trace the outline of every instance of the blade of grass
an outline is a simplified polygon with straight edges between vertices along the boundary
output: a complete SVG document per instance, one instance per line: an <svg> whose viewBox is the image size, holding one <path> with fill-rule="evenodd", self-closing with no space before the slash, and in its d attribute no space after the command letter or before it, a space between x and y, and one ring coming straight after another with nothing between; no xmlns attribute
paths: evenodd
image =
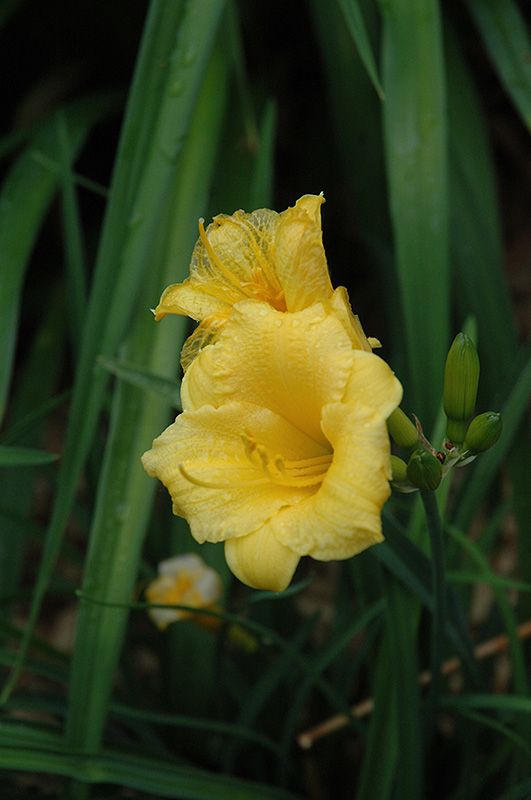
<svg viewBox="0 0 531 800"><path fill-rule="evenodd" d="M109 749L103 754L96 756L81 755L59 746L54 747L52 739L48 748L39 750L30 746L4 746L0 752L0 767L9 770L44 773L69 777L79 782L113 784L148 793L152 796L174 798L178 800L230 800L297 800L297 796L285 790L227 776L211 774L203 770L177 765L171 765L167 762L144 756L138 753L117 752Z"/></svg>
<svg viewBox="0 0 531 800"><path fill-rule="evenodd" d="M97 506L91 533L91 543L85 571L84 592L92 598L112 602L125 602L132 594L155 484L142 469L140 456L168 421L168 407L165 401L155 402L135 386L119 382L115 396L104 465L98 491ZM184 278L187 271L187 254L192 250L196 221L206 203L225 103L227 78L225 63L219 52L215 51L211 59L186 143L172 194L168 199L165 225L161 232L163 251L159 256L164 275L148 284L153 293L160 292L160 286ZM71 679L67 735L72 746L95 752L99 747L117 662L127 620L127 610L82 602ZM155 325L148 311L150 299L145 297L145 312L140 312L134 327L127 355L157 374L168 375L174 371L186 327L186 318L179 318L180 333L170 325ZM180 252L179 262L167 255L174 251Z"/></svg>
<svg viewBox="0 0 531 800"><path fill-rule="evenodd" d="M372 548L370 552L390 570L410 592L414 592L421 601L431 612L434 608L434 600L431 590L431 567L429 559L411 540L404 532L396 520L391 519L388 515L384 515L384 528L385 542ZM447 634L457 648L470 677L476 685L481 683L473 652L473 646L461 605L450 586L448 591L447 604Z"/></svg>
<svg viewBox="0 0 531 800"><path fill-rule="evenodd" d="M473 313L479 329L478 346L481 364L480 397L490 402L496 391L508 363L516 353L517 339L515 322L503 269L501 233L492 160L478 97L467 67L451 31L447 31L446 46L448 81L453 90L448 96L452 251L456 267L455 294L462 318ZM506 355L500 360L500 352Z"/></svg>
<svg viewBox="0 0 531 800"><path fill-rule="evenodd" d="M445 551L442 525L435 493L422 491L421 496L425 511L430 539L430 546L432 581L432 589L434 601L431 641L430 663L431 667L430 700L430 713L429 732L432 737L434 732L437 709L442 690L443 679L442 666L444 656L447 609L448 588L446 582Z"/></svg>
<svg viewBox="0 0 531 800"><path fill-rule="evenodd" d="M58 160L61 150L57 135L56 119L49 119L42 124L28 148L20 155L4 180L0 197L0 251L2 255L2 269L0 275L0 353L0 421L3 417L11 373L19 311L20 298L26 268L45 215L57 187L58 177L54 171L39 164L38 159L41 153L53 161ZM74 159L94 122L108 111L108 100L104 98L94 98L88 101L76 102L63 111L70 130L70 159Z"/></svg>
<svg viewBox="0 0 531 800"><path fill-rule="evenodd" d="M27 628L29 640L61 543L63 532L74 498L79 476L92 441L107 381L106 372L93 372L97 355L112 356L125 331L142 278L151 263L151 253L175 175L176 165L190 122L224 2L211 3L206 0L193 0L186 6L181 26L175 30L181 11L181 3L152 3L146 26L120 144L87 314L69 421L65 451L58 480L58 488ZM3 689L0 701L5 701L12 690L25 654L27 643L21 647L18 665Z"/></svg>
<svg viewBox="0 0 531 800"><path fill-rule="evenodd" d="M259 732L248 727L233 723L182 715L148 711L143 709L132 708L113 701L110 705L110 711L113 717L119 719L123 722L129 719L144 720L163 726L184 728L186 730L194 729L209 733L222 735L225 741L232 737L246 741L256 743L279 756L280 748L278 742Z"/></svg>
<svg viewBox="0 0 531 800"><path fill-rule="evenodd" d="M374 708L370 721L367 748L363 762L356 794L356 800L365 800L369 797L373 800L387 800L391 795L391 790L395 777L399 752L399 730L398 707L396 701L397 686L395 681L389 677L393 675L393 653L389 637L384 634L376 659L373 687ZM380 757L385 752L385 758Z"/></svg>
<svg viewBox="0 0 531 800"><path fill-rule="evenodd" d="M11 446L0 446L0 467L29 466L47 464L57 460L58 456L57 454L32 448Z"/></svg>
<svg viewBox="0 0 531 800"><path fill-rule="evenodd" d="M529 35L525 18L516 4L510 0L466 0L466 4L482 38L496 70L512 101L527 127L531 130L531 63L529 57L531 50L531 39Z"/></svg>
<svg viewBox="0 0 531 800"><path fill-rule="evenodd" d="M268 703L274 702L274 697L279 687L286 679L292 675L292 660L289 651L285 651L265 669L246 695L238 716L237 723L243 727L250 728L255 725L259 714ZM298 630L292 641L293 647L301 651L306 646L315 629L316 617L310 617ZM234 739L232 745L223 750L223 771L227 773L233 773L236 760L241 751L243 742ZM287 769L287 753L281 748L280 768Z"/></svg>
<svg viewBox="0 0 531 800"><path fill-rule="evenodd" d="M259 147L251 179L248 204L249 209L254 209L271 206L273 199L273 184L276 124L276 105L272 102L268 102L263 111L259 134Z"/></svg>
<svg viewBox="0 0 531 800"><path fill-rule="evenodd" d="M528 740L517 734L509 728L488 716L480 713L469 711L461 706L457 708L459 714L466 717L494 730L510 740L519 748L525 751L527 755L531 755L531 747ZM451 711L455 709L455 705L452 702L453 698L442 698L441 703L442 707Z"/></svg>
<svg viewBox="0 0 531 800"><path fill-rule="evenodd" d="M415 800L423 795L423 743L430 730L424 729L420 703L420 690L418 678L417 642L417 613L418 603L394 577L388 575L386 583L387 617L386 633L389 638L392 655L393 674L388 674L386 680L395 682L395 698L397 718L400 722L397 732L398 768L396 772L395 782L397 797Z"/></svg>
<svg viewBox="0 0 531 800"><path fill-rule="evenodd" d="M433 0L415 0L405 6L401 0L381 0L383 22L382 78L386 99L383 105L384 137L391 213L394 236L401 311L405 333L408 368L406 386L407 403L421 420L425 431L430 434L442 389L442 379L449 338L449 263L447 193L447 131L444 64L439 4Z"/></svg>
<svg viewBox="0 0 531 800"><path fill-rule="evenodd" d="M379 287L383 300L387 330L378 333L392 348L392 363L398 374L402 373L404 331L400 316L396 311L396 299L399 293L397 279L392 258L392 236L389 214L383 148L382 117L381 104L346 26L337 3L323 3L319 0L311 0L312 17L321 52L335 137L352 200L341 212L346 218L346 225L354 229L365 250L370 269L379 272ZM373 49L377 51L380 36L378 12L374 2L362 2L365 26ZM356 274L352 268L345 280L355 304Z"/></svg>
<svg viewBox="0 0 531 800"><path fill-rule="evenodd" d="M104 358L99 358L98 363L113 375L141 389L165 400L172 408L180 408L180 382L175 380L156 375L134 364L114 359Z"/></svg>
<svg viewBox="0 0 531 800"><path fill-rule="evenodd" d="M491 582L509 642L509 647L512 663L512 670L515 693L529 697L530 691L528 672L523 644L518 634L518 624L516 615L503 590ZM486 577L494 577L487 559L472 540L465 536L454 526L448 525L447 529L450 534L469 555ZM528 773L530 764L529 758L519 751L512 767L512 781L516 782ZM529 741L531 737L531 716L517 719L516 728L516 733L524 739Z"/></svg>
<svg viewBox="0 0 531 800"><path fill-rule="evenodd" d="M518 358L513 364L514 373L502 388L508 394L507 398L501 409L504 428L502 436L494 448L480 456L474 466L471 479L467 483L464 490L457 495L454 505L455 511L453 520L460 530L468 530L474 516L482 501L486 496L494 478L502 463L509 453L513 440L526 413L531 392L531 359L527 353L527 360L522 364L522 357Z"/></svg>
<svg viewBox="0 0 531 800"><path fill-rule="evenodd" d="M246 629L256 636L258 642L266 643L268 647L274 646L290 654L294 665L304 673L312 672L311 663L306 656L297 649L290 640L279 635L275 629L241 616L228 612L215 612L208 609L193 608L194 614L217 618L222 620L226 623L233 623ZM359 727L359 722L352 714L348 704L340 693L324 678L317 676L315 682L316 686L333 708L343 713L349 721L355 728ZM117 608L145 610L151 607L155 608L159 607L190 611L190 606L164 604L160 605L136 602L120 603L97 600L78 591L79 596L87 602L96 605L104 605Z"/></svg>
<svg viewBox="0 0 531 800"><path fill-rule="evenodd" d="M82 320L85 318L87 291L87 283L83 236L79 210L76 193L75 179L72 167L72 161L68 157L70 150L69 133L63 114L59 113L57 119L57 132L61 151L60 166L64 236L64 241L68 300L67 304L70 334L74 355L79 352L81 337Z"/></svg>
<svg viewBox="0 0 531 800"><path fill-rule="evenodd" d="M355 44L360 58L375 89L380 99L384 101L385 97L378 73L377 68L370 41L365 25L362 13L357 0L337 0L345 21L345 22Z"/></svg>
<svg viewBox="0 0 531 800"><path fill-rule="evenodd" d="M513 609L501 587L496 586L496 577L491 568L488 561L473 540L465 536L456 526L448 525L446 529L451 537L455 539L458 543L467 553L480 570L480 578L486 579L493 587L508 638L513 663L514 685L515 690L518 694L529 695L529 683L523 646L517 632L517 620ZM531 587L524 583L525 588L529 591Z"/></svg>
<svg viewBox="0 0 531 800"><path fill-rule="evenodd" d="M357 632L379 623L382 612L384 608L383 599L370 606L357 618L349 621L347 625L326 644L315 658L311 672L307 674L295 692L286 716L284 728L281 740L281 746L287 754L294 740L297 726L304 703L314 684L316 675L322 675L330 665L344 650ZM352 680L356 672L349 659L349 670ZM281 781L287 778L284 771L280 773ZM364 638L368 635L366 630ZM287 758L283 763L287 764ZM358 668L362 667L360 662Z"/></svg>
<svg viewBox="0 0 531 800"><path fill-rule="evenodd" d="M517 695L483 694L461 694L455 697L451 698L451 702L455 709L461 708L468 709L482 709L498 711L501 713L520 714L531 714L531 698ZM450 698L447 698L447 705Z"/></svg>

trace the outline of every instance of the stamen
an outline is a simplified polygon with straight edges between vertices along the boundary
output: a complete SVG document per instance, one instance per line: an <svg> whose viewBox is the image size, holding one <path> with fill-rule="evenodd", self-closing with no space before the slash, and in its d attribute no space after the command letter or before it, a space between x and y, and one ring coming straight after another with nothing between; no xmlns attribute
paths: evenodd
<svg viewBox="0 0 531 800"><path fill-rule="evenodd" d="M200 237L209 257L216 265L222 273L232 285L240 291L242 291L242 287L241 283L223 263L219 257L215 252L206 234L204 227L204 219L201 218L198 223Z"/></svg>
<svg viewBox="0 0 531 800"><path fill-rule="evenodd" d="M274 460L274 464L277 470L284 476L286 475L286 470L285 463L282 457L278 455L277 455Z"/></svg>
<svg viewBox="0 0 531 800"><path fill-rule="evenodd" d="M204 481L193 476L180 464L178 468L183 477L191 483L200 487L205 488L224 490L250 486L262 485L268 482L265 477L261 477L254 479L233 481L231 482L214 482Z"/></svg>
<svg viewBox="0 0 531 800"><path fill-rule="evenodd" d="M178 466L179 470L184 478L195 485L205 488L224 490L235 490L241 488L267 485L269 483L292 488L308 488L322 483L333 459L333 453L325 454L311 458L296 460L286 460L278 454L271 458L266 448L260 444L249 430L245 429L240 436L244 447L245 454L252 467L260 472L256 478L239 480L235 475L231 480L216 482L202 480L191 475L182 464Z"/></svg>
<svg viewBox="0 0 531 800"><path fill-rule="evenodd" d="M201 218L198 223L200 238L210 259L229 282L233 286L245 296L250 298L263 300L271 305L279 311L286 311L284 292L275 274L257 243L244 227L231 220L226 223L234 225L243 233L252 252L253 259L258 263L258 267L253 268L251 274L251 281L241 282L222 261L216 253L207 236L204 227L204 219ZM213 294L212 286L208 293Z"/></svg>
<svg viewBox="0 0 531 800"><path fill-rule="evenodd" d="M258 245L255 238L249 232L246 224L238 221L232 218L227 222L233 225L243 233L249 245L253 255L253 259L258 263L261 272L270 286L278 292L279 284L276 274L270 268L269 262L265 257L263 251Z"/></svg>
<svg viewBox="0 0 531 800"><path fill-rule="evenodd" d="M303 468L307 466L325 465L328 466L332 462L333 456L330 452L330 454L325 454L307 459L303 459L294 461L285 461L286 467L289 468Z"/></svg>

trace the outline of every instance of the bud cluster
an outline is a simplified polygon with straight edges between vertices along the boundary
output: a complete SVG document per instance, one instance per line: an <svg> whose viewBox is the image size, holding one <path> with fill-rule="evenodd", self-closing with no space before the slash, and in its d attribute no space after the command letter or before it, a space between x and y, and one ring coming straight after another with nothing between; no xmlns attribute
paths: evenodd
<svg viewBox="0 0 531 800"><path fill-rule="evenodd" d="M480 367L478 354L472 339L464 333L459 333L455 338L447 356L444 378L443 405L446 418L446 438L443 443L442 451L437 452L424 435L419 421L415 418L416 426L398 407L388 419L389 433L397 445L409 451L410 455L407 463L396 455L391 456L392 478L393 486L400 491L435 491L451 468L459 464L463 465L491 447L497 442L502 432L502 422L500 413L488 411L472 418L475 408L479 379Z"/></svg>

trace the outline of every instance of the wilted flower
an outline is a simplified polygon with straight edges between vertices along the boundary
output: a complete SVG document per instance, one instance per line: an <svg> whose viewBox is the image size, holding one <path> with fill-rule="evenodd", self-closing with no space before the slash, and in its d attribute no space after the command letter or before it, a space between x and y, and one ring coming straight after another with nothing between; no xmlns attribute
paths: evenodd
<svg viewBox="0 0 531 800"><path fill-rule="evenodd" d="M347 559L382 539L380 511L389 494L390 450L386 419L401 400L402 387L385 362L371 352L355 346L342 317L328 303L316 302L296 312L280 311L265 301L245 300L234 304L218 337L200 352L186 373L182 387L183 414L153 443L153 448L142 457L145 470L162 481L172 495L174 512L186 518L197 541L224 542L228 566L245 584L279 592L288 586L301 555L308 555L320 560Z"/></svg>
<svg viewBox="0 0 531 800"><path fill-rule="evenodd" d="M380 343L367 339L357 317L352 314L344 286L334 290L330 281L322 238L320 208L325 198L321 195L306 195L298 200L295 206L281 213L266 209L260 209L249 214L239 210L233 216L219 214L205 231L203 220L199 224L200 236L194 248L190 266L190 277L182 283L166 288L154 312L157 322L169 313L186 315L201 323L185 344L182 355L183 368L187 368L199 350L211 341L225 324L234 304L247 299L260 300L279 312L298 312L318 302L334 307L348 329L354 347L369 351Z"/></svg>
<svg viewBox="0 0 531 800"><path fill-rule="evenodd" d="M219 574L207 565L199 555L190 553L161 561L158 566L158 577L145 589L145 596L149 603L172 606L179 605L200 609L214 609L222 594L223 587ZM149 615L161 630L165 629L173 622L192 617L206 625L212 619L204 615L194 615L192 611L173 608L150 608Z"/></svg>

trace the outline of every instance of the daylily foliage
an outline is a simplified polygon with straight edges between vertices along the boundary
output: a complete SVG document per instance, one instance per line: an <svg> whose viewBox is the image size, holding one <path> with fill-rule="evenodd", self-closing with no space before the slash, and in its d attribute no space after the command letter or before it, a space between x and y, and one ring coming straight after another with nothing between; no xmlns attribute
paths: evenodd
<svg viewBox="0 0 531 800"><path fill-rule="evenodd" d="M186 313L201 323L185 347L182 412L142 458L145 469L162 481L172 495L174 512L187 518L196 541L225 542L225 556L233 573L249 586L281 592L289 584L301 556L309 555L318 560L346 559L381 540L381 507L389 495L390 453L386 419L401 401L402 387L385 362L374 354L357 318L352 314L345 289L331 287L321 235L320 212L323 196L306 196L280 215L268 210L217 217L205 233L202 228L192 258L190 279L165 291L155 313L158 320L168 313Z"/></svg>

